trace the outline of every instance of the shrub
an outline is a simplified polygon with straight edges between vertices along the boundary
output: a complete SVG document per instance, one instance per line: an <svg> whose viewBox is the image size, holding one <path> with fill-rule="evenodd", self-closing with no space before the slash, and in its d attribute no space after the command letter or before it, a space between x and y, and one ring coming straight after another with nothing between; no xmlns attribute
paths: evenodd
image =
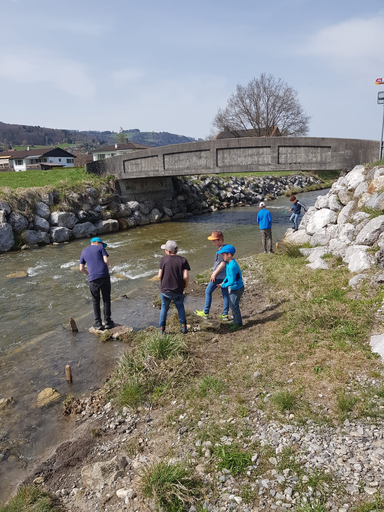
<svg viewBox="0 0 384 512"><path fill-rule="evenodd" d="M287 256L291 258L299 258L303 257L303 255L300 251L300 247L301 246L287 242L283 244L282 245L282 252Z"/></svg>
<svg viewBox="0 0 384 512"><path fill-rule="evenodd" d="M280 391L273 395L272 401L282 413L287 410L291 411L297 408L297 403L298 401L296 396L288 390Z"/></svg>
<svg viewBox="0 0 384 512"><path fill-rule="evenodd" d="M226 469L230 471L234 476L241 473L244 473L247 468L252 464L251 455L248 453L241 451L237 445L234 444L229 446L221 446L215 447L214 452L215 456L219 458L218 470Z"/></svg>
<svg viewBox="0 0 384 512"><path fill-rule="evenodd" d="M144 497L154 500L157 506L162 508L165 512L180 512L186 508L187 504L192 504L199 496L199 489L201 484L197 477L191 475L188 469L179 464L174 465L161 462L145 469L141 476L141 489Z"/></svg>

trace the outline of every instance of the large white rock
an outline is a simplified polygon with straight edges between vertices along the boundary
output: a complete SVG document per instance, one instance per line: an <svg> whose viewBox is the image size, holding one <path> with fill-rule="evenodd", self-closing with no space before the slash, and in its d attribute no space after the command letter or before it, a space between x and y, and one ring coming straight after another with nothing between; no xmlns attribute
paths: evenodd
<svg viewBox="0 0 384 512"><path fill-rule="evenodd" d="M324 195L322 196L318 196L315 204L315 208L317 209L328 208L329 199L328 195Z"/></svg>
<svg viewBox="0 0 384 512"><path fill-rule="evenodd" d="M322 246L328 244L330 240L337 237L339 229L337 225L332 225L326 227L319 230L312 236L311 241L311 245L315 246L318 245Z"/></svg>
<svg viewBox="0 0 384 512"><path fill-rule="evenodd" d="M348 191L349 190L345 187L343 187L338 193L338 198L341 204L343 205L347 205L348 203L352 198L352 192Z"/></svg>
<svg viewBox="0 0 384 512"><path fill-rule="evenodd" d="M361 281L363 281L366 277L366 275L364 274L357 274L356 276L352 277L349 281L349 286L351 286L353 288L357 288Z"/></svg>
<svg viewBox="0 0 384 512"><path fill-rule="evenodd" d="M14 237L12 228L10 224L6 223L1 223L0 226L0 252L7 252L13 247L14 243Z"/></svg>
<svg viewBox="0 0 384 512"><path fill-rule="evenodd" d="M321 258L317 258L317 259L313 261L313 262L306 265L308 267L314 270L319 269L327 269L329 268L327 263Z"/></svg>
<svg viewBox="0 0 384 512"><path fill-rule="evenodd" d="M310 206L307 211L304 215L300 223L299 228L299 229L303 229L307 226L309 219L318 211L314 206Z"/></svg>
<svg viewBox="0 0 384 512"><path fill-rule="evenodd" d="M299 229L299 230L295 232L294 232L292 228L288 229L284 236L283 243L289 243L297 245L301 245L305 243L310 242L311 239L304 229Z"/></svg>
<svg viewBox="0 0 384 512"><path fill-rule="evenodd" d="M333 194L331 194L329 195L328 204L328 208L334 211L340 211L343 207L340 202L337 195Z"/></svg>
<svg viewBox="0 0 384 512"><path fill-rule="evenodd" d="M329 249L326 247L315 247L307 259L311 264L329 252Z"/></svg>
<svg viewBox="0 0 384 512"><path fill-rule="evenodd" d="M337 222L340 226L340 224L344 224L348 222L356 211L356 205L354 201L350 201L340 212L337 219Z"/></svg>
<svg viewBox="0 0 384 512"><path fill-rule="evenodd" d="M359 184L357 188L355 190L353 198L359 198L363 193L367 193L368 191L368 185L367 181L363 181L363 182Z"/></svg>
<svg viewBox="0 0 384 512"><path fill-rule="evenodd" d="M346 252L346 248L347 248L346 244L342 242L337 238L335 239L331 239L328 244L329 250L332 254L336 256L340 256L344 258Z"/></svg>
<svg viewBox="0 0 384 512"><path fill-rule="evenodd" d="M324 208L320 210L317 210L308 222L306 228L307 234L311 235L315 234L317 231L330 224L335 224L337 220L337 215L334 211Z"/></svg>
<svg viewBox="0 0 384 512"><path fill-rule="evenodd" d="M349 263L353 258L355 253L360 252L366 252L369 247L370 246L362 245L352 245L348 247L347 247L345 251L344 262Z"/></svg>
<svg viewBox="0 0 384 512"><path fill-rule="evenodd" d="M356 229L354 225L350 223L346 223L346 224L341 225L339 231L339 237L340 241L349 244L353 241L355 237L355 233Z"/></svg>
<svg viewBox="0 0 384 512"><path fill-rule="evenodd" d="M379 335L375 335L371 336L370 340L370 344L372 351L372 352L376 353L380 355L383 360L384 356L384 334L377 334Z"/></svg>
<svg viewBox="0 0 384 512"><path fill-rule="evenodd" d="M345 177L346 184L348 188L348 190L353 190L357 188L366 178L365 175L365 169L363 165L356 165L353 170L348 173Z"/></svg>
<svg viewBox="0 0 384 512"><path fill-rule="evenodd" d="M366 201L364 205L367 209L368 208L375 210L379 208L379 199L381 194L378 192L374 192Z"/></svg>
<svg viewBox="0 0 384 512"><path fill-rule="evenodd" d="M369 200L371 196L372 195L367 192L363 193L358 201L357 206L359 209L363 207L368 200Z"/></svg>
<svg viewBox="0 0 384 512"><path fill-rule="evenodd" d="M376 242L380 235L384 230L384 214L374 218L368 222L356 237L356 244L365 245L371 245Z"/></svg>
<svg viewBox="0 0 384 512"><path fill-rule="evenodd" d="M373 179L369 187L370 191L383 191L384 189L384 175L379 175Z"/></svg>
<svg viewBox="0 0 384 512"><path fill-rule="evenodd" d="M374 259L373 255L369 254L362 250L359 250L354 252L350 259L348 266L349 271L353 273L358 273L371 267L374 263Z"/></svg>

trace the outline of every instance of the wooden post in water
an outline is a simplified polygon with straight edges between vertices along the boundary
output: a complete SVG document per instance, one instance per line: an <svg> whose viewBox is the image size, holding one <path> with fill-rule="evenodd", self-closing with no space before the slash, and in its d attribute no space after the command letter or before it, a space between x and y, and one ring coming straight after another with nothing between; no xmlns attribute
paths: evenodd
<svg viewBox="0 0 384 512"><path fill-rule="evenodd" d="M72 374L70 365L66 365L65 368L65 373L67 382L73 383L72 382Z"/></svg>
<svg viewBox="0 0 384 512"><path fill-rule="evenodd" d="M70 327L72 332L78 332L78 329L76 323L73 318L71 318L69 319Z"/></svg>

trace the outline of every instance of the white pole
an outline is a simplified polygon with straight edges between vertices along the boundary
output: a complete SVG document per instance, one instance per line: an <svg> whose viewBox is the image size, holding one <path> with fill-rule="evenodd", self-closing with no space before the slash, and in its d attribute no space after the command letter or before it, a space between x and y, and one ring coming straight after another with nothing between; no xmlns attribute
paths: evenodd
<svg viewBox="0 0 384 512"><path fill-rule="evenodd" d="M383 106L383 117L382 128L381 135L380 146L379 159L381 162L382 158L383 140L384 124L384 103Z"/></svg>

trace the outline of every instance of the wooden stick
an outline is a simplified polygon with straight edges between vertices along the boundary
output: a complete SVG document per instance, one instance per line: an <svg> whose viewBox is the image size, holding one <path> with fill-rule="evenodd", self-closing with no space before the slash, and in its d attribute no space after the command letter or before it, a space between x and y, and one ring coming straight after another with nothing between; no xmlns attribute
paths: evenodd
<svg viewBox="0 0 384 512"><path fill-rule="evenodd" d="M65 368L65 373L67 382L73 383L72 382L72 374L70 365L66 365Z"/></svg>
<svg viewBox="0 0 384 512"><path fill-rule="evenodd" d="M72 332L78 332L78 329L76 323L73 318L71 318L69 319L70 327Z"/></svg>

